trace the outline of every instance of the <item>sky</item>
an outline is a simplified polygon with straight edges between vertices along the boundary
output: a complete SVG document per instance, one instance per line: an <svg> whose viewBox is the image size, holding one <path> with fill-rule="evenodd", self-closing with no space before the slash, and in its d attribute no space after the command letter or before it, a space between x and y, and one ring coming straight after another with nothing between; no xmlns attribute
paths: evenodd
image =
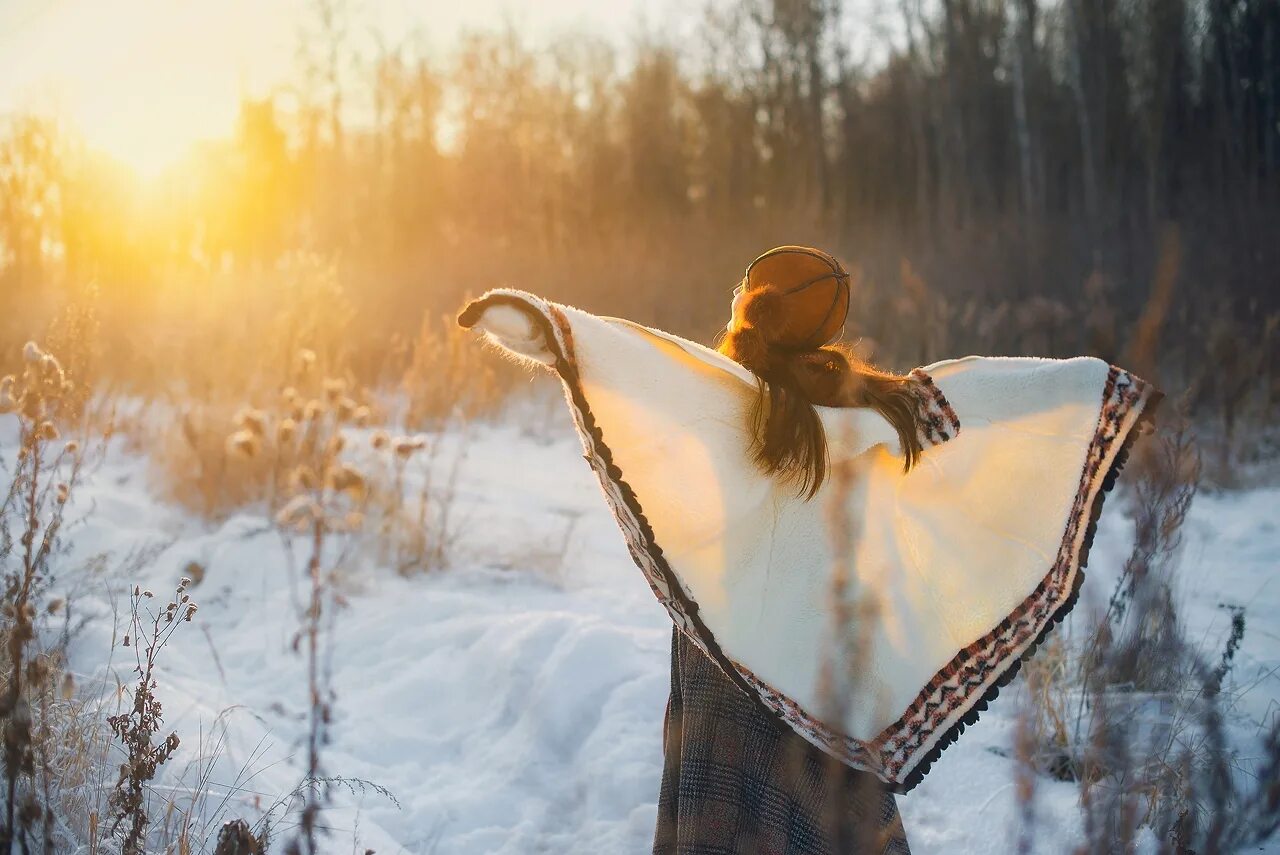
<svg viewBox="0 0 1280 855"><path fill-rule="evenodd" d="M195 141L226 136L233 127L241 96L260 97L289 78L295 67L299 33L310 19L307 0L0 0L0 114L22 109L54 110L78 128L91 143L144 172L155 172L180 159ZM674 0L451 0L349 0L347 7L353 31L363 38L380 31L394 45L399 37L420 39L444 54L461 31L513 24L534 41L563 30L580 30L620 41L637 24Z"/></svg>

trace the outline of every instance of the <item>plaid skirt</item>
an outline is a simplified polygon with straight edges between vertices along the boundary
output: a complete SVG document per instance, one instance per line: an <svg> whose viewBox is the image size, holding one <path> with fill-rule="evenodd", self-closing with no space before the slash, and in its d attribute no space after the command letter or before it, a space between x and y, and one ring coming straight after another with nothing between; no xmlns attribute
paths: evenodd
<svg viewBox="0 0 1280 855"><path fill-rule="evenodd" d="M677 630L673 629L670 697L664 723L665 758L653 851L657 855L910 855L895 800L873 776L853 770L808 743L746 695L706 655Z"/></svg>

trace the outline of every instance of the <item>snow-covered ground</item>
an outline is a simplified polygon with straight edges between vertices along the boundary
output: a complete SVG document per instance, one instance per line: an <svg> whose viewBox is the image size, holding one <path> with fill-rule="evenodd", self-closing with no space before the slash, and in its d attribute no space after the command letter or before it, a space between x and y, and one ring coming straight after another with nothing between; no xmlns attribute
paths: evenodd
<svg viewBox="0 0 1280 855"><path fill-rule="evenodd" d="M628 556L563 414L535 432L515 423L477 428L466 449L455 507L461 535L450 570L406 579L371 563L349 572L332 642L332 680L336 693L332 740L322 756L326 773L375 783L393 794L396 802L370 789L335 790L335 805L324 814L332 851L394 853L640 853L650 848L661 762L661 721L668 688L669 622ZM209 806L227 800L225 815L254 819L302 778L301 742L307 698L304 662L290 647L297 625L298 578L277 535L257 515L238 515L215 529L154 499L146 461L116 448L75 498L85 522L67 533L74 545L66 569L104 551L118 558L149 544L163 547L134 577L108 574L80 587L79 614L93 616L73 646L71 664L83 692L100 680L131 682L131 651L112 650L112 599L120 608L135 581L163 598L192 560L207 572L193 592L200 612L163 653L158 677L166 724L184 740L160 786L188 787L212 759ZM1248 626L1227 691L1246 691L1229 718L1242 734L1276 712L1280 690L1279 488L1198 498L1187 529L1180 596L1193 636L1218 652L1231 622L1221 602L1245 606ZM1018 698L1012 686L940 760L922 784L899 802L916 853L991 852L1011 848L1017 812L1010 758ZM1105 601L1128 548L1129 526L1117 492L1103 516L1079 613ZM1075 786L1046 779L1039 784L1037 847L1046 852L1067 851L1080 833Z"/></svg>

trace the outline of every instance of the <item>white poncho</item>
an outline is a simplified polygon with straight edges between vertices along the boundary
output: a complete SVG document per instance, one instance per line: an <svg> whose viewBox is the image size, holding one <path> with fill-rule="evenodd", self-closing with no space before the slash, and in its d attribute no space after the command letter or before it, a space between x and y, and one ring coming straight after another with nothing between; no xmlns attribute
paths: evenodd
<svg viewBox="0 0 1280 855"><path fill-rule="evenodd" d="M904 474L897 434L873 410L819 408L830 443L832 473L815 498L805 501L793 486L763 473L750 459L750 408L757 393L756 378L738 364L696 343L620 319L600 317L514 290L494 290L466 307L458 319L514 355L548 366L560 376L585 451L634 559L674 621L742 688L809 741L853 767L870 771L899 792L910 789L1074 603L1096 517L1140 420L1161 396L1149 384L1098 359L967 358L936 363L915 371L925 449L917 466Z"/></svg>

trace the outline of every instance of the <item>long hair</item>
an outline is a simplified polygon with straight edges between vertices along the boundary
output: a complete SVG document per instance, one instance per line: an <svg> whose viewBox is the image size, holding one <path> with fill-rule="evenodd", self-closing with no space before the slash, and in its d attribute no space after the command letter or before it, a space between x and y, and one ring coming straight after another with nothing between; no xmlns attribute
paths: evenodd
<svg viewBox="0 0 1280 855"><path fill-rule="evenodd" d="M758 380L758 392L751 411L752 458L767 473L793 482L805 499L813 498L825 480L830 459L824 428L815 406L865 406L876 410L896 429L904 456L904 471L909 471L918 460L922 448L918 433L917 400L909 378L876 369L841 347L824 347L795 350L771 343L768 335L771 315L781 308L779 297L767 290L748 295L740 317L735 320L717 347L720 352L751 370Z"/></svg>

